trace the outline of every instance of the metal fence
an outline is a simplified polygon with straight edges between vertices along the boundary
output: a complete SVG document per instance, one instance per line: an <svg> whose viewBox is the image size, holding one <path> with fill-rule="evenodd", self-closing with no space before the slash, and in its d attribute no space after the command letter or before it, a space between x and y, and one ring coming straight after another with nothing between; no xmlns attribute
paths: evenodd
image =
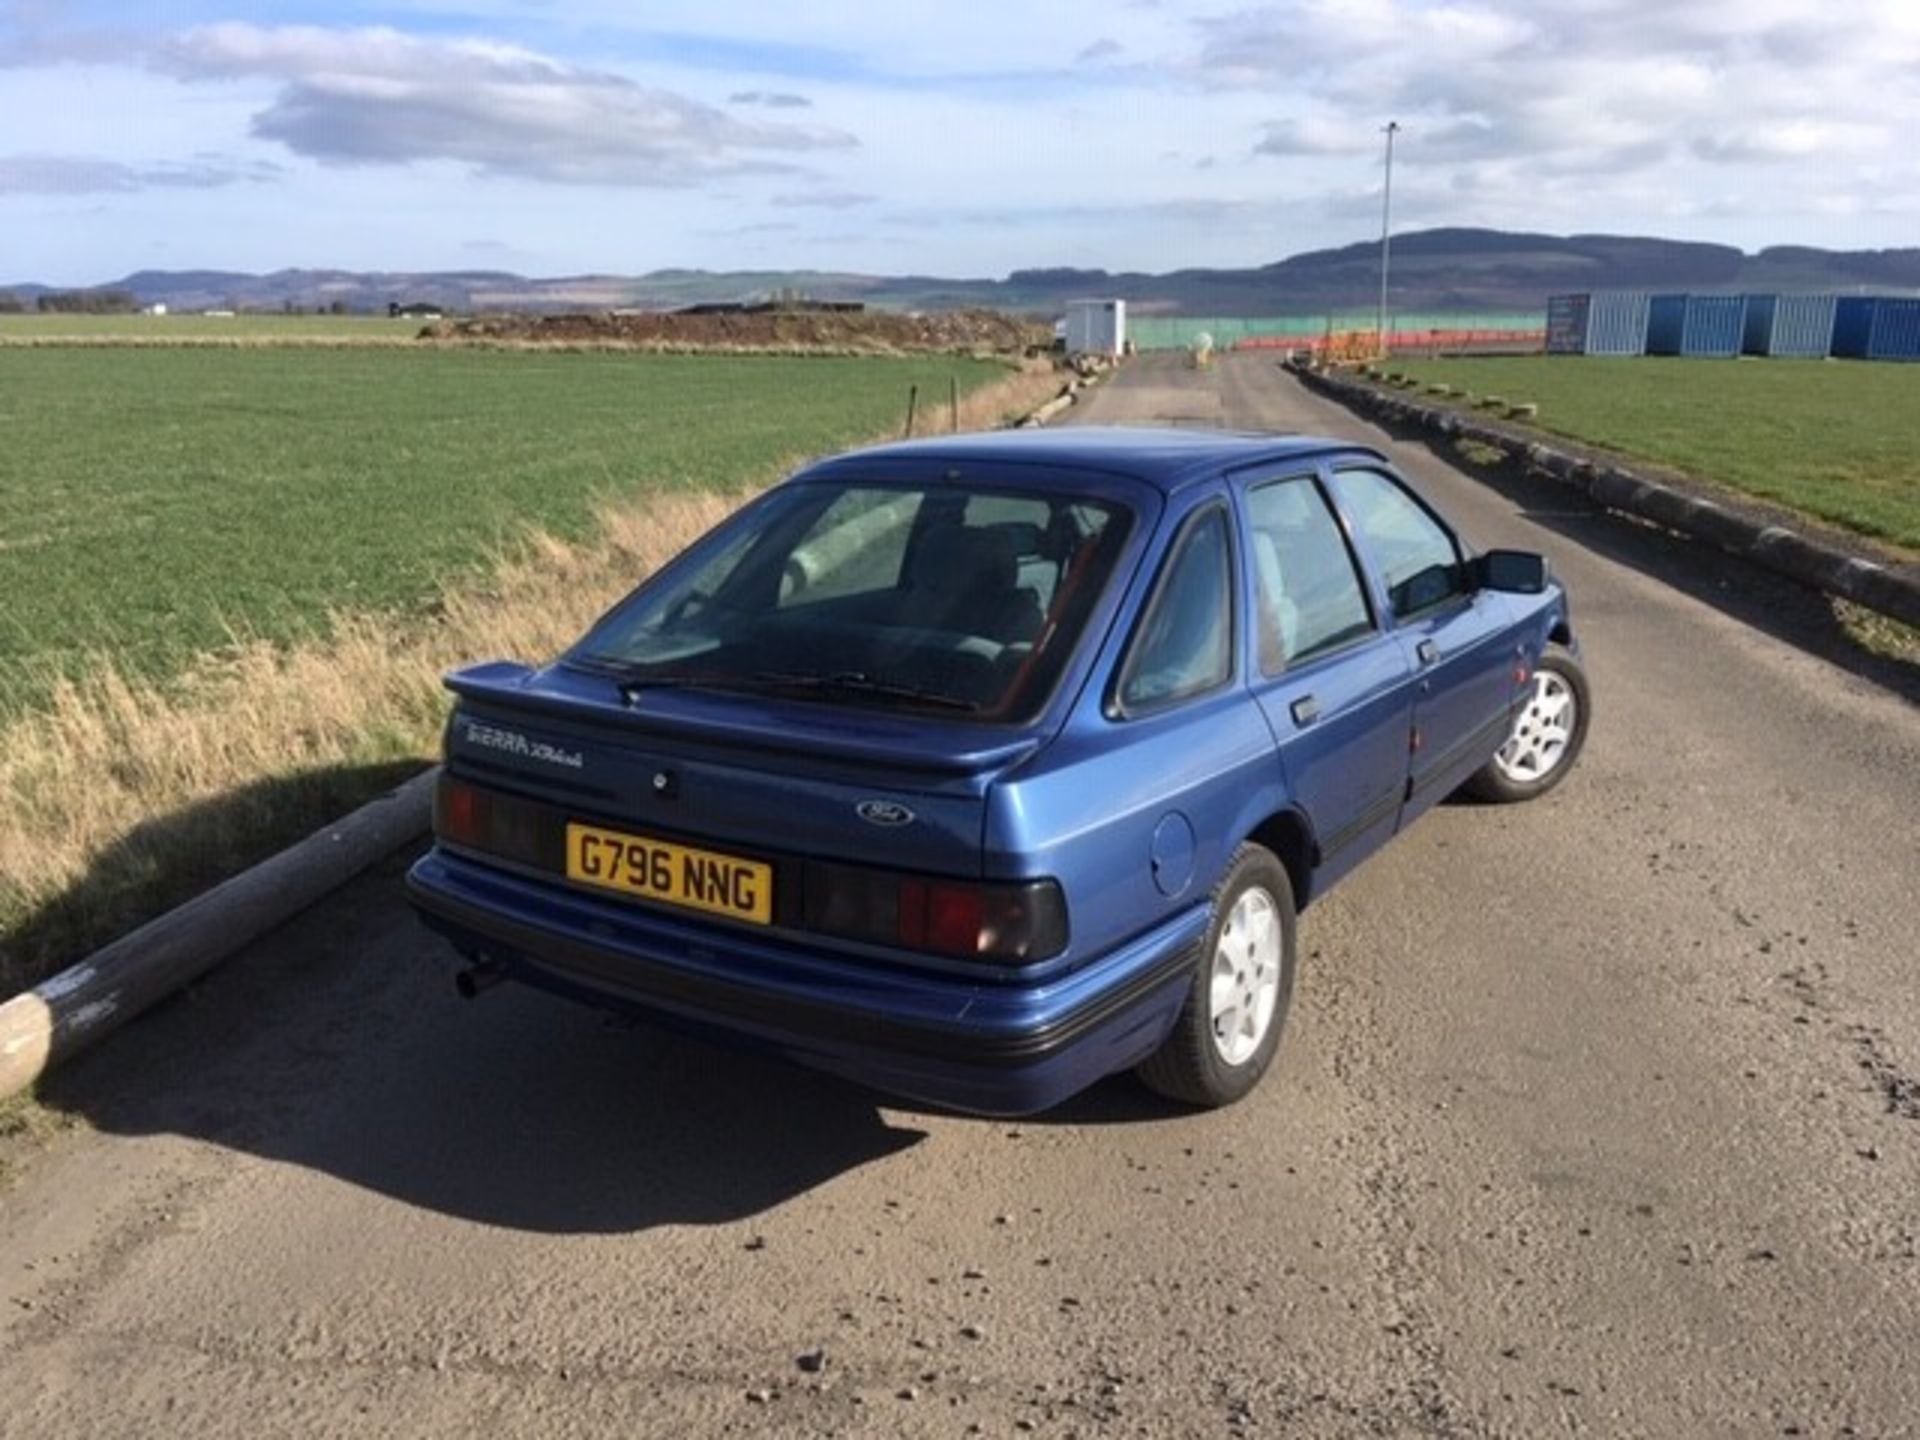
<svg viewBox="0 0 1920 1440"><path fill-rule="evenodd" d="M1377 331L1377 316L1372 312L1345 312L1314 316L1240 317L1152 316L1129 310L1128 336L1140 350L1192 349L1199 336L1208 336L1217 349L1251 348L1249 342L1263 342L1259 348L1284 348L1283 342L1303 342L1335 334ZM1425 312L1393 315L1388 326L1391 336L1418 336L1450 332L1544 332L1545 311L1497 313Z"/></svg>

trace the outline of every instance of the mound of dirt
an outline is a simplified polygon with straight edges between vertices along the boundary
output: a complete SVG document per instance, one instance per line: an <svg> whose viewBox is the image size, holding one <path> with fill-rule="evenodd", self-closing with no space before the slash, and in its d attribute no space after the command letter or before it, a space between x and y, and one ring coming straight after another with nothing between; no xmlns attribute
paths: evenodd
<svg viewBox="0 0 1920 1440"><path fill-rule="evenodd" d="M630 313L492 316L434 322L421 331L420 339L439 342L683 350L860 353L946 352L1019 356L1051 345L1051 327L993 310L971 309L913 314L879 311L766 310L725 313Z"/></svg>

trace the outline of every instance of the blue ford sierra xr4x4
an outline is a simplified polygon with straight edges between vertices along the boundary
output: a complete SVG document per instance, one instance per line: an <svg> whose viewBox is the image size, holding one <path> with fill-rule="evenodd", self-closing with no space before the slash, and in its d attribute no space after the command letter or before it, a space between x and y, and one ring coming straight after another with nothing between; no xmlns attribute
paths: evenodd
<svg viewBox="0 0 1920 1440"><path fill-rule="evenodd" d="M1296 912L1450 791L1521 800L1554 787L1579 756L1591 707L1563 593L1536 554L1473 551L1378 454L1336 440L1091 427L946 438L873 448L816 464L750 504L648 580L547 668L495 662L457 672L431 851L408 876L413 904L471 963L458 978L467 995L506 977L758 1047L925 1102L988 1113L1032 1113L1128 1066L1178 1100L1220 1106L1248 1093L1274 1057L1294 984Z"/></svg>

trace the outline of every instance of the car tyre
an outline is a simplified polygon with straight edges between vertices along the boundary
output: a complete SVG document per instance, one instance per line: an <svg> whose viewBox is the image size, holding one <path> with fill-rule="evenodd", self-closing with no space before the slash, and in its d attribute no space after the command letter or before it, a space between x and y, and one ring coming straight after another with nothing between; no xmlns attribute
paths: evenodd
<svg viewBox="0 0 1920 1440"><path fill-rule="evenodd" d="M1275 1055L1290 1006L1295 970L1296 915L1289 875L1272 851L1248 842L1240 847L1214 893L1211 924L1196 960L1185 1003L1163 1045L1137 1068L1139 1076L1153 1091L1196 1107L1217 1108L1241 1100L1260 1081Z"/></svg>
<svg viewBox="0 0 1920 1440"><path fill-rule="evenodd" d="M1530 691L1500 752L1461 787L1472 797L1494 803L1513 803L1537 798L1557 786L1576 763L1583 748L1591 716L1590 687L1582 666L1569 649L1549 644L1535 668Z"/></svg>

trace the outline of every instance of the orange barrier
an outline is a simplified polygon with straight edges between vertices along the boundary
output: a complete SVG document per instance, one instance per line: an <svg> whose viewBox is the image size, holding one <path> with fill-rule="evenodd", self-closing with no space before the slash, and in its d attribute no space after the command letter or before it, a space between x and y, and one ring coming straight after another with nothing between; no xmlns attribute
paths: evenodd
<svg viewBox="0 0 1920 1440"><path fill-rule="evenodd" d="M1385 339L1388 353L1435 353L1483 349L1544 351L1545 330L1466 330L1427 330L1390 332ZM1234 350L1264 350L1305 351L1330 362L1376 359L1380 357L1380 338L1377 332L1368 330L1336 332L1319 336L1268 335L1244 337L1234 342Z"/></svg>

